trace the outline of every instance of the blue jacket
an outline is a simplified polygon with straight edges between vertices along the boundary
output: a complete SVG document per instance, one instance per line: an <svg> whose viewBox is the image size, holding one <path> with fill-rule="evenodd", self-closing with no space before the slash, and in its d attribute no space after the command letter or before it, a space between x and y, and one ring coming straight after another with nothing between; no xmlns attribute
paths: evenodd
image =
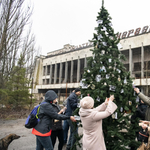
<svg viewBox="0 0 150 150"><path fill-rule="evenodd" d="M68 98L67 103L67 107L65 115L70 116L72 116L73 112L77 107L78 101L77 94L76 96L75 92L72 92Z"/></svg>

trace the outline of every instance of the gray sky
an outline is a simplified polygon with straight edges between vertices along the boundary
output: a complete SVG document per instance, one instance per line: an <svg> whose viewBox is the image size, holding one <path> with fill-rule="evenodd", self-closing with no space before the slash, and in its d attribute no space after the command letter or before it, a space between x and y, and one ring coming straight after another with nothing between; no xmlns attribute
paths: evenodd
<svg viewBox="0 0 150 150"><path fill-rule="evenodd" d="M36 36L36 44L40 46L42 50L42 55L47 55L47 53L56 50L61 49L66 44L71 44L76 46L87 42L93 38L94 29L97 25L96 18L101 7L102 0L42 0L44 1L38 0L34 0L34 12L32 17L33 19L33 31ZM139 27L143 28L146 25L150 26L150 17L149 19L150 11L150 0L104 0L104 5L107 10L112 18L112 22L115 32L121 32L128 31L131 29L135 29Z"/></svg>

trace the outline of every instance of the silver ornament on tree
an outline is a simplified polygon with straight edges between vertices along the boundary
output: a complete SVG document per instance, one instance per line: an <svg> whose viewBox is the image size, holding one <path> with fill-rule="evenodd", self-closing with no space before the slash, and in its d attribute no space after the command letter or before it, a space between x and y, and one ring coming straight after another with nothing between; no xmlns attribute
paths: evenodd
<svg viewBox="0 0 150 150"><path fill-rule="evenodd" d="M98 25L103 23L103 20L97 20L97 23Z"/></svg>
<svg viewBox="0 0 150 150"><path fill-rule="evenodd" d="M118 115L116 111L115 114L115 119L118 119Z"/></svg>
<svg viewBox="0 0 150 150"><path fill-rule="evenodd" d="M125 85L127 83L127 79L125 77L124 82Z"/></svg>
<svg viewBox="0 0 150 150"><path fill-rule="evenodd" d="M109 36L110 39L113 40L114 40L114 37L113 36Z"/></svg>
<svg viewBox="0 0 150 150"><path fill-rule="evenodd" d="M108 74L106 74L106 79L109 79L110 75Z"/></svg>
<svg viewBox="0 0 150 150"><path fill-rule="evenodd" d="M85 80L83 78L80 82L80 86L82 87L83 86L83 82L81 81Z"/></svg>
<svg viewBox="0 0 150 150"><path fill-rule="evenodd" d="M98 96L96 100L99 102L100 102L100 97Z"/></svg>
<svg viewBox="0 0 150 150"><path fill-rule="evenodd" d="M134 81L132 84L133 89L134 88L136 87Z"/></svg>
<svg viewBox="0 0 150 150"><path fill-rule="evenodd" d="M110 58L108 60L110 64L112 61L112 59Z"/></svg>
<svg viewBox="0 0 150 150"><path fill-rule="evenodd" d="M104 55L105 53L106 52L102 50L101 53L101 55Z"/></svg>
<svg viewBox="0 0 150 150"><path fill-rule="evenodd" d="M118 73L121 73L121 70L117 69L116 69Z"/></svg>
<svg viewBox="0 0 150 150"><path fill-rule="evenodd" d="M87 89L88 87L88 86L85 82L84 84L85 79L82 79L80 82L80 87L81 85L82 89Z"/></svg>
<svg viewBox="0 0 150 150"><path fill-rule="evenodd" d="M120 112L123 112L123 107L121 107L120 110Z"/></svg>
<svg viewBox="0 0 150 150"><path fill-rule="evenodd" d="M117 46L119 50L123 48L121 44L119 43L118 42Z"/></svg>
<svg viewBox="0 0 150 150"><path fill-rule="evenodd" d="M100 82L101 78L101 75L96 75L96 81L99 82Z"/></svg>
<svg viewBox="0 0 150 150"><path fill-rule="evenodd" d="M93 63L96 64L96 61L94 59Z"/></svg>
<svg viewBox="0 0 150 150"><path fill-rule="evenodd" d="M106 42L102 42L103 45L106 46L107 46L107 43Z"/></svg>
<svg viewBox="0 0 150 150"><path fill-rule="evenodd" d="M116 90L116 86L110 85L109 90L111 91L115 91Z"/></svg>
<svg viewBox="0 0 150 150"><path fill-rule="evenodd" d="M107 28L103 26L103 27L102 31L106 31L107 29Z"/></svg>
<svg viewBox="0 0 150 150"><path fill-rule="evenodd" d="M117 112L116 112L112 114L112 118L114 119L118 119Z"/></svg>
<svg viewBox="0 0 150 150"><path fill-rule="evenodd" d="M106 72L106 70L105 66L101 66L103 67L99 70L102 71Z"/></svg>
<svg viewBox="0 0 150 150"><path fill-rule="evenodd" d="M124 88L123 90L122 88L120 93L124 93Z"/></svg>
<svg viewBox="0 0 150 150"><path fill-rule="evenodd" d="M103 38L101 34L99 35L98 36L98 40L102 39Z"/></svg>
<svg viewBox="0 0 150 150"><path fill-rule="evenodd" d="M113 26L112 23L108 23L109 26Z"/></svg>
<svg viewBox="0 0 150 150"><path fill-rule="evenodd" d="M107 36L108 38L108 34L109 34L106 30L105 33Z"/></svg>

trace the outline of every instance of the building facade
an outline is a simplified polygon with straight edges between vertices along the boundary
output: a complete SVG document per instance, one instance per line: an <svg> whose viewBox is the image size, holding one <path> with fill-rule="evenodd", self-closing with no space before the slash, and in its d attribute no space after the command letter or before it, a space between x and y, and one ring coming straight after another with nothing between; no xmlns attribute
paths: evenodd
<svg viewBox="0 0 150 150"><path fill-rule="evenodd" d="M33 90L34 94L36 94L38 99L45 94L47 90L54 90L58 95L60 100L64 100L69 94L72 90L80 86L80 81L83 75L84 69L87 65L87 58L92 56L92 52L89 50L93 48L91 43L85 43L79 46L75 46L68 44L61 49L47 53L47 56L43 56L37 57L34 69L33 78ZM126 68L128 72L130 70L131 76L135 78L134 81L135 85L141 87L141 90L146 94L150 93L149 91L150 79L150 32L144 32L144 33L126 37L124 33L122 35L122 39L119 41L122 46L120 50L127 58L125 62L123 62Z"/></svg>

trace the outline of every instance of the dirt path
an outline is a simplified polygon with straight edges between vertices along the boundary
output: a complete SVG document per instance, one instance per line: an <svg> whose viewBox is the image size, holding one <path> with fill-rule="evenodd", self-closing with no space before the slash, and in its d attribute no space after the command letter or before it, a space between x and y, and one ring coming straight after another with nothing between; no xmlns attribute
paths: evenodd
<svg viewBox="0 0 150 150"><path fill-rule="evenodd" d="M35 150L36 144L36 139L34 135L32 134L31 133L32 129L26 129L24 126L25 121L26 119L9 120L4 120L0 119L0 139L11 133L14 133L22 137L20 138L16 140L15 140L11 143L10 144L8 148L8 150ZM55 147L55 149L53 150L57 150L58 141L57 140ZM82 129L79 129L79 133L83 132L82 131ZM65 150L65 147L63 147L63 150ZM79 147L78 150L81 150Z"/></svg>

